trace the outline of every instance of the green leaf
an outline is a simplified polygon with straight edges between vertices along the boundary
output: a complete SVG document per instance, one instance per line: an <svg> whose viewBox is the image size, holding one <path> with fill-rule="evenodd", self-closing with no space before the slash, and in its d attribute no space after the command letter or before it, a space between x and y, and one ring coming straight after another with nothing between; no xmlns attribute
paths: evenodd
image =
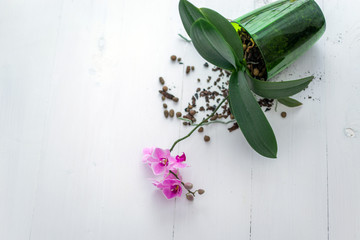
<svg viewBox="0 0 360 240"><path fill-rule="evenodd" d="M225 40L232 48L237 58L240 62L243 58L243 49L241 40L237 33L235 29L229 21L221 15L215 11L207 8L201 8L200 10L209 22L215 26L217 30L221 33Z"/></svg>
<svg viewBox="0 0 360 240"><path fill-rule="evenodd" d="M190 37L190 30L193 23L200 18L205 18L203 14L201 13L199 9L192 4L186 0L180 0L179 5L179 11L182 22L187 33Z"/></svg>
<svg viewBox="0 0 360 240"><path fill-rule="evenodd" d="M258 103L251 92L247 83L244 72L235 72L231 75L229 87L229 95L232 108L232 112L240 128L251 147L257 152L263 156L271 158L276 158L277 152L277 142L273 131Z"/></svg>
<svg viewBox="0 0 360 240"><path fill-rule="evenodd" d="M252 91L258 95L267 98L272 98L276 99L283 98L294 95L295 94L301 91L307 87L314 77L312 76L296 80L280 82L276 82L264 81L256 79L248 75L247 77L249 80L249 84Z"/></svg>
<svg viewBox="0 0 360 240"><path fill-rule="evenodd" d="M237 65L236 64L236 60L232 49L217 29L210 23L206 20L201 18L194 23L191 28L190 35L194 45L197 50L202 57L211 63L219 67L230 70L235 70Z"/></svg>
<svg viewBox="0 0 360 240"><path fill-rule="evenodd" d="M278 99L279 102L284 105L288 107L297 107L302 105L302 103L292 98L286 97L288 98L282 98Z"/></svg>
<svg viewBox="0 0 360 240"><path fill-rule="evenodd" d="M210 23L217 29L231 48L235 57L237 67L244 67L240 63L243 58L243 52L242 43L239 36L237 35L236 31L230 22L220 14L213 10L205 8L200 9L195 6L186 0L180 0L179 5L179 10L181 19L183 23L184 27L190 37L191 26L199 19L202 18L206 19Z"/></svg>

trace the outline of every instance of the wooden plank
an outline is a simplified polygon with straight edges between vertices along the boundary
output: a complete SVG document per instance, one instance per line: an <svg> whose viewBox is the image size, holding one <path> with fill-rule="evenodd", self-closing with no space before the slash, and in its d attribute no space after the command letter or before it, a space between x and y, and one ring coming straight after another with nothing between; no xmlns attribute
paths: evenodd
<svg viewBox="0 0 360 240"><path fill-rule="evenodd" d="M55 57L60 14L62 1L58 0L50 2L36 1L27 2L11 1L0 1L0 53L0 141L0 239L29 239L31 235L31 230L34 211L34 205L37 197L38 175L40 165L43 160L42 151L44 147L44 135L49 107L50 89Z"/></svg>
<svg viewBox="0 0 360 240"><path fill-rule="evenodd" d="M359 136L360 130L360 107L355 103L359 101L360 85L358 79L351 77L359 74L359 69L357 63L360 56L360 16L357 14L350 14L354 9L360 9L360 2L345 3L338 1L331 1L326 3L324 10L327 18L326 46L325 48L327 53L325 59L327 108L326 106L327 126L327 151L329 178L329 221L330 239L347 239L352 240L359 239L360 235L360 177L358 173L360 166L360 140Z"/></svg>
<svg viewBox="0 0 360 240"><path fill-rule="evenodd" d="M141 162L141 152L143 147L154 145L167 148L173 134L179 131L171 125L165 126L158 89L158 73L155 63L160 62L158 42L162 35L156 37L152 27L145 28L146 19L151 19L156 26L160 27L163 19L168 19L169 15L155 15L148 9L160 3L155 1L144 3L140 9L136 3L113 1L65 1L64 4L54 74L54 83L52 87L51 110L48 117L48 127L45 134L46 144L44 151L44 160L40 168L38 194L33 222L32 239L143 239L153 235L158 239L171 239L173 232L173 215L174 201L167 201L151 184L152 173ZM163 39L168 39L169 34L162 30ZM169 26L167 22L162 26ZM169 60L167 52L166 62ZM166 41L161 46L166 46Z"/></svg>
<svg viewBox="0 0 360 240"><path fill-rule="evenodd" d="M254 154L253 164L252 196L251 239L327 239L327 172L326 149L326 119L325 115L326 101L324 70L324 64L323 55L325 54L324 37L292 65L277 77L277 80L289 80L312 75L316 76L312 84L305 90L294 97L305 104L298 108L292 109L279 105L278 112L272 111L268 112L269 120L273 127L278 140L279 154L276 160L265 159ZM284 120L279 114L283 111L287 111L287 116ZM264 2L256 1L256 7L262 6Z"/></svg>

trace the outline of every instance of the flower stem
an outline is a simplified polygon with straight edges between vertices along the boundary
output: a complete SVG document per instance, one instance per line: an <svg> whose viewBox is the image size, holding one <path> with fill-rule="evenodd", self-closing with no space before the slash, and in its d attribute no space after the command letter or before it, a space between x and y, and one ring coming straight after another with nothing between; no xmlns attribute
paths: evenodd
<svg viewBox="0 0 360 240"><path fill-rule="evenodd" d="M205 119L194 127L192 131L191 131L185 136L175 141L170 149L170 152L174 149L175 145L181 141L187 138L198 128L210 119L217 111L220 107L228 98L229 97L225 97L219 104L213 112Z"/></svg>

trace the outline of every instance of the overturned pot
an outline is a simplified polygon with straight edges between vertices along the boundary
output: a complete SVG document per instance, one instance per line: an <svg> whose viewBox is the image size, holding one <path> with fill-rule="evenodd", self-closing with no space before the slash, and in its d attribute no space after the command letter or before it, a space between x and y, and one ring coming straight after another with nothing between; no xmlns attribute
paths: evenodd
<svg viewBox="0 0 360 240"><path fill-rule="evenodd" d="M280 0L257 9L234 20L232 24L236 30L244 28L254 41L261 53L267 70L267 78L271 78L291 64L295 60L313 45L325 32L326 24L324 16L320 8L314 0Z"/></svg>

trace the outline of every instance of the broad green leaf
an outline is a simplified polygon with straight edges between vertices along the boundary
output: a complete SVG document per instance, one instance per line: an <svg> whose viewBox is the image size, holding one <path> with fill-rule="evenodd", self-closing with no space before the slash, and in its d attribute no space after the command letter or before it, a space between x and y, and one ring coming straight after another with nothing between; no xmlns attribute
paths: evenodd
<svg viewBox="0 0 360 240"><path fill-rule="evenodd" d="M241 41L234 28L230 22L220 14L213 10L205 8L200 9L195 6L186 0L180 0L179 5L179 10L181 19L183 23L184 27L190 37L190 32L192 24L194 24L198 19L203 18L207 20L218 30L225 40L230 46L234 54L237 66L242 67L240 63L243 58L243 50Z"/></svg>
<svg viewBox="0 0 360 240"><path fill-rule="evenodd" d="M286 97L288 98L282 98L278 99L279 102L284 105L288 107L294 107L301 106L302 104L302 103L292 98Z"/></svg>
<svg viewBox="0 0 360 240"><path fill-rule="evenodd" d="M215 11L207 8L201 8L200 10L202 13L211 24L213 24L222 35L226 41L232 48L238 60L241 61L243 58L243 49L241 40L235 29L229 21L221 15Z"/></svg>
<svg viewBox="0 0 360 240"><path fill-rule="evenodd" d="M185 29L189 36L190 36L190 30L193 23L200 18L205 18L203 14L201 13L199 9L192 4L186 0L180 0L179 5L179 11L182 22Z"/></svg>
<svg viewBox="0 0 360 240"><path fill-rule="evenodd" d="M267 98L272 98L276 99L283 98L294 95L295 94L301 91L307 87L314 77L312 76L301 79L289 81L279 82L262 81L254 78L248 75L246 76L249 80L249 84L252 91L258 95Z"/></svg>
<svg viewBox="0 0 360 240"><path fill-rule="evenodd" d="M230 70L235 70L237 65L236 64L236 60L234 55L232 49L219 32L213 25L206 20L201 18L194 23L191 28L190 35L194 45L197 50L202 57L211 63L219 67Z"/></svg>
<svg viewBox="0 0 360 240"><path fill-rule="evenodd" d="M276 158L277 152L277 142L273 131L258 103L251 92L247 83L244 72L235 72L231 75L229 87L229 95L232 108L232 112L240 128L251 147L257 152L263 156L271 158Z"/></svg>

